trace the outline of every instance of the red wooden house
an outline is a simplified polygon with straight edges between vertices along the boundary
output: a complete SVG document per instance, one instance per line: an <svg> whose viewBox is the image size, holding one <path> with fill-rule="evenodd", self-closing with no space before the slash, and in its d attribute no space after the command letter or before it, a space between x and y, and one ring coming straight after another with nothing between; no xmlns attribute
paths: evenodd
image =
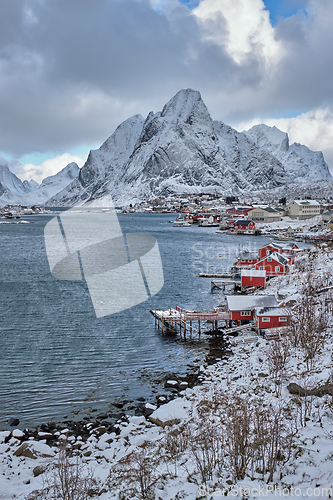
<svg viewBox="0 0 333 500"><path fill-rule="evenodd" d="M280 245L276 243L270 243L258 249L259 259L261 259L267 255L269 255L274 252L276 252L280 254L294 254L295 249L299 250L298 249L298 246L294 243L290 245Z"/></svg>
<svg viewBox="0 0 333 500"><path fill-rule="evenodd" d="M256 308L255 313L255 326L261 329L266 329L283 327L288 325L290 320L290 315L289 311L287 307L281 307L267 308Z"/></svg>
<svg viewBox="0 0 333 500"><path fill-rule="evenodd" d="M288 258L276 252L268 255L263 258L257 262L253 267L257 270L266 271L266 276L272 276L285 275L288 271L288 266L289 262Z"/></svg>
<svg viewBox="0 0 333 500"><path fill-rule="evenodd" d="M245 269L241 271L241 286L244 287L265 287L266 281L266 271L264 270Z"/></svg>
<svg viewBox="0 0 333 500"><path fill-rule="evenodd" d="M249 321L253 319L256 306L257 307L263 307L272 308L278 306L275 295L264 295L260 296L242 295L234 295L230 296L226 296L227 305L227 309L230 314L232 320L245 321Z"/></svg>
<svg viewBox="0 0 333 500"><path fill-rule="evenodd" d="M240 266L251 266L257 262L258 261L258 257L256 253L245 251L241 251L237 259L237 265Z"/></svg>
<svg viewBox="0 0 333 500"><path fill-rule="evenodd" d="M237 219L233 224L233 228L234 230L243 231L251 231L255 229L255 223L252 221L247 220L243 219Z"/></svg>
<svg viewBox="0 0 333 500"><path fill-rule="evenodd" d="M220 218L220 216L216 214L212 213L198 213L200 214L196 214L193 218L193 222L195 223L199 223L197 222L210 218L208 217L213 217L213 221L216 222L218 222Z"/></svg>

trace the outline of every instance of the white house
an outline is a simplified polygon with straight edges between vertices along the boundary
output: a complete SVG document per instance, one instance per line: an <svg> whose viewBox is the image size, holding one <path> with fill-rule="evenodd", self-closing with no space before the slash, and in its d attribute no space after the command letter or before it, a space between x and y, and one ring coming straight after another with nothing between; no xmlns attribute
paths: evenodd
<svg viewBox="0 0 333 500"><path fill-rule="evenodd" d="M315 200L294 200L287 205L286 210L288 216L292 218L302 220L310 218L320 214L320 204Z"/></svg>

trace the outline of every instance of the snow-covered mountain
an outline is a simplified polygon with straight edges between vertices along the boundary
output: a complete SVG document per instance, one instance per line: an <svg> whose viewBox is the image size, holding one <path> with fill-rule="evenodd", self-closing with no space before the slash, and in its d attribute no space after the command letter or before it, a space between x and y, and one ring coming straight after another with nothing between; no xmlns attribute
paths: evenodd
<svg viewBox="0 0 333 500"><path fill-rule="evenodd" d="M0 165L0 196L1 198L12 193L19 194L25 194L30 192L37 188L38 184L34 181L26 181L22 182L17 176L10 171L8 165Z"/></svg>
<svg viewBox="0 0 333 500"><path fill-rule="evenodd" d="M254 127L247 132L239 132L222 122L213 121L198 91L188 89L179 91L158 113L149 113L145 121L140 115L136 115L123 122L98 150L91 151L87 160L78 177L63 190L46 203L51 206L63 206L80 205L102 197L111 197L116 205L144 200L173 193L195 193L206 192L237 193L256 190L271 189L295 182L303 182L313 179L332 179L322 153L310 151L307 147L296 144L289 146L288 135L276 129L261 125Z"/></svg>
<svg viewBox="0 0 333 500"><path fill-rule="evenodd" d="M246 136L258 146L275 157L283 164L286 171L290 178L295 182L300 182L324 180L333 180L323 155L321 151L312 151L306 146L296 143L289 145L289 139L288 134L281 131L275 127L270 127L261 123L244 132Z"/></svg>
<svg viewBox="0 0 333 500"><path fill-rule="evenodd" d="M63 169L55 175L45 178L39 186L34 180L22 182L18 177L9 170L8 166L4 166L0 165L0 206L5 204L22 205L44 205L47 200L63 189L78 176L80 170L77 164L73 162L69 164Z"/></svg>

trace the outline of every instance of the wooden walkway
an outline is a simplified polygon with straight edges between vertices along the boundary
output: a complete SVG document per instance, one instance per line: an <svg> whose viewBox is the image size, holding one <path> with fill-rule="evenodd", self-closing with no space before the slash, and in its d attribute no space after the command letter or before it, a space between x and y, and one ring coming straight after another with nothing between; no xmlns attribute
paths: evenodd
<svg viewBox="0 0 333 500"><path fill-rule="evenodd" d="M226 279L226 280L215 282L217 281L211 281L211 291L214 291L215 289L222 290L220 289L225 290L225 287L229 285L234 285L234 287L235 289L237 285L241 287L241 281L239 280Z"/></svg>
<svg viewBox="0 0 333 500"><path fill-rule="evenodd" d="M150 312L155 318L155 326L161 327L163 335L167 330L174 330L178 326L181 334L182 328L183 330L184 337L186 337L186 331L192 332L196 331L200 336L201 332L201 321L208 321L212 322L213 330L218 330L218 321L224 321L226 325L231 320L231 316L229 312L219 308L212 311L201 311L187 310L176 306L176 309L171 308L165 311L157 310L150 310ZM193 322L197 322L197 327L193 326Z"/></svg>

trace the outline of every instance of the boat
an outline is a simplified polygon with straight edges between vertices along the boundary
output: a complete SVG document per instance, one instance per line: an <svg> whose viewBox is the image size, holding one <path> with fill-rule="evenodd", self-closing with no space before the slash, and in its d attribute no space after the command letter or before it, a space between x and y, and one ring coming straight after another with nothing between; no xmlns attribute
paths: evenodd
<svg viewBox="0 0 333 500"><path fill-rule="evenodd" d="M182 219L176 219L173 224L173 227L191 227L191 223L189 221Z"/></svg>
<svg viewBox="0 0 333 500"><path fill-rule="evenodd" d="M288 241L292 240L292 237L290 236L278 236L274 237L275 240L284 241Z"/></svg>

